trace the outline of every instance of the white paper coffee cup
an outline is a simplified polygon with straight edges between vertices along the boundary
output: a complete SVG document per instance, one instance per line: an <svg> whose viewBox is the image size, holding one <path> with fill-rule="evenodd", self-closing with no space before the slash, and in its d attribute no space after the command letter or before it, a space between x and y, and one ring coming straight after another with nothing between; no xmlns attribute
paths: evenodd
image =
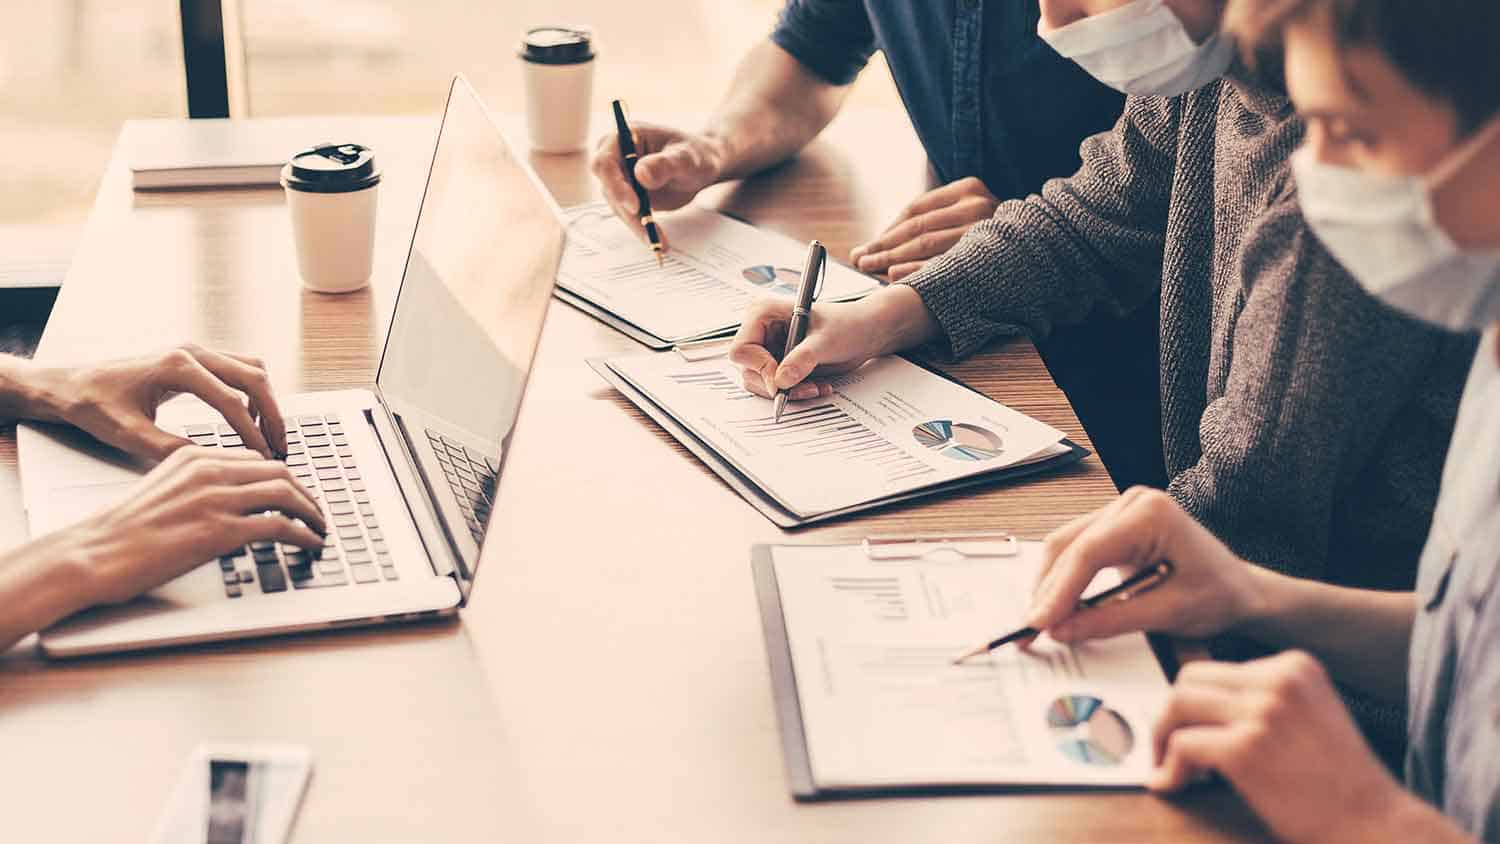
<svg viewBox="0 0 1500 844"><path fill-rule="evenodd" d="M285 190L301 278L308 289L325 293L342 293L361 289L369 283L372 268L380 175L371 150L359 144L321 144L298 154L283 168L281 182Z"/></svg>
<svg viewBox="0 0 1500 844"><path fill-rule="evenodd" d="M583 149L588 142L595 60L591 32L577 27L548 26L530 29L521 43L519 55L526 95L526 109L531 146L536 151L547 153L570 153Z"/></svg>

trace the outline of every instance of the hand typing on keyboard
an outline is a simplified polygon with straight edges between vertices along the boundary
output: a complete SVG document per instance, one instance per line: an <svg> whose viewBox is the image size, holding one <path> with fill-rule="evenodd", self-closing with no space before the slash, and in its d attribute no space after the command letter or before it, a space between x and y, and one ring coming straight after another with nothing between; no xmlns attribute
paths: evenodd
<svg viewBox="0 0 1500 844"><path fill-rule="evenodd" d="M303 415L287 422L286 469L305 494L321 508L329 528L320 548L299 547L266 539L221 553L218 561L227 598L241 598L256 583L263 594L379 583L400 578L344 424L337 414ZM196 445L241 451L245 446L230 427L204 424L186 427L185 433Z"/></svg>
<svg viewBox="0 0 1500 844"><path fill-rule="evenodd" d="M158 406L179 393L192 393L214 408L234 430L246 447L266 458L286 453L287 444L284 420L271 390L264 363L255 358L186 345L164 353L78 368L45 368L17 361L37 400L17 414L25 418L72 424L106 443L134 455L160 460L191 441L157 427L154 420Z"/></svg>
<svg viewBox="0 0 1500 844"><path fill-rule="evenodd" d="M246 450L192 447L179 449L144 477L127 501L74 527L35 540L5 558L0 593L0 650L26 634L91 605L123 602L219 556L252 543L268 542L315 551L323 546L327 525L316 503L284 463L262 459Z"/></svg>

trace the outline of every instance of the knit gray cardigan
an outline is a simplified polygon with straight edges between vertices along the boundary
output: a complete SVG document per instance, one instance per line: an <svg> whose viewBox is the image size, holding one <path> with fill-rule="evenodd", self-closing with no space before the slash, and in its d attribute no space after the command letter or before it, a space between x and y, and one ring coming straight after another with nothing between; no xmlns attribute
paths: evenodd
<svg viewBox="0 0 1500 844"><path fill-rule="evenodd" d="M940 350L954 357L968 355L996 336L1020 334L1042 339L1054 325L1079 322L1097 309L1123 314L1161 291L1160 383L1165 457L1171 496L1242 556L1283 572L1346 585L1410 589L1429 523L1465 373L1474 353L1474 338L1448 334L1403 317L1368 296L1319 244L1301 217L1286 162L1303 131L1287 100L1236 71L1234 77L1178 98L1132 97L1115 128L1083 142L1081 171L1047 183L1039 195L1002 204L992 218L973 227L955 247L908 279L942 327Z"/></svg>

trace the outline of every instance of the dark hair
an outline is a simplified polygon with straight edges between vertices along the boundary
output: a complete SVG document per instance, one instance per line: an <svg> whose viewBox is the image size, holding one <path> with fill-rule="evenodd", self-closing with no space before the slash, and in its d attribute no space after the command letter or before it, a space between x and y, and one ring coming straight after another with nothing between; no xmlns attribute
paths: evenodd
<svg viewBox="0 0 1500 844"><path fill-rule="evenodd" d="M1287 25L1318 15L1327 15L1336 45L1343 47L1363 46L1379 50L1418 89L1453 106L1465 133L1475 130L1500 111L1500 45L1495 41L1500 30L1500 0L1271 0L1231 0L1224 23L1242 39L1249 58L1274 52Z"/></svg>

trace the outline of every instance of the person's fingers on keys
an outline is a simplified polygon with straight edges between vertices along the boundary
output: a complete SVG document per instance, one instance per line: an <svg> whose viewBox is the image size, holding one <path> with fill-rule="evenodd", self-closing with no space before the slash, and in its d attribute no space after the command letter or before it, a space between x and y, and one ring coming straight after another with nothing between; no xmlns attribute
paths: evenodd
<svg viewBox="0 0 1500 844"><path fill-rule="evenodd" d="M252 515L270 512L277 512L299 519L313 534L326 535L323 519L318 507L306 498L299 484L285 479L274 479L221 488L226 505L236 510L242 515Z"/></svg>
<svg viewBox="0 0 1500 844"><path fill-rule="evenodd" d="M246 447L266 457L273 456L269 444L253 419L245 403L246 397L230 387L207 369L198 358L199 349L188 345L167 356L160 382L171 389L195 395L217 411L240 437Z"/></svg>
<svg viewBox="0 0 1500 844"><path fill-rule="evenodd" d="M268 482L283 482L289 485L302 501L302 512L306 512L310 517L309 523L319 530L326 530L326 523L316 501L284 464L278 461L260 459L247 452L240 452L251 459L219 464L216 479L219 483L233 487Z"/></svg>
<svg viewBox="0 0 1500 844"><path fill-rule="evenodd" d="M248 395L250 409L266 441L271 447L274 456L285 454L287 447L285 420L271 386L270 378L263 361L252 356L227 353L204 349L194 349L200 363L223 382Z"/></svg>
<svg viewBox="0 0 1500 844"><path fill-rule="evenodd" d="M237 537L237 545L244 545L258 541L273 541L293 545L309 550L319 549L323 546L324 539L300 521L279 513L257 513L238 517L232 524L232 531Z"/></svg>

